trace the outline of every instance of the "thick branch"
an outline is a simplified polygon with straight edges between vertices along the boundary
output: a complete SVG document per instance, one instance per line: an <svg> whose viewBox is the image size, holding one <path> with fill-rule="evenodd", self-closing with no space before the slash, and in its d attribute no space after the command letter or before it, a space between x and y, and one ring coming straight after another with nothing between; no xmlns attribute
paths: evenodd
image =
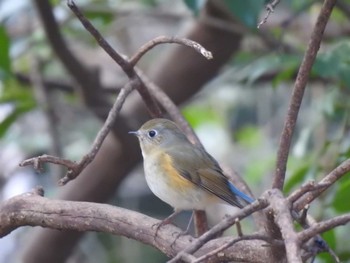
<svg viewBox="0 0 350 263"><path fill-rule="evenodd" d="M310 72L320 46L325 28L333 8L337 0L325 0L319 15L306 51L297 76L293 90L292 95L283 129L278 150L277 157L276 169L272 188L277 188L282 190L284 185L286 168L292 137L295 127L300 107L303 97L306 85L307 84Z"/></svg>
<svg viewBox="0 0 350 263"><path fill-rule="evenodd" d="M289 262L302 262L300 250L300 245L298 241L297 234L294 229L293 225L293 221L292 217L290 213L290 205L287 200L283 197L282 193L275 188L271 193L269 200L271 208L271 213L273 213L275 222L278 226L281 232L285 245L286 255Z"/></svg>
<svg viewBox="0 0 350 263"><path fill-rule="evenodd" d="M40 196L35 193L27 193L0 203L0 237L5 236L15 229L21 226L38 226L47 227L60 230L91 231L104 232L127 237L155 247L168 256L173 256L190 245L192 240L191 236L182 236L178 238L174 233L180 231L177 227L170 225L163 226L158 230L152 226L160 221L136 212L105 204L56 200L51 200ZM268 259L267 249L262 247L263 242L253 240L243 242L224 250L225 254L220 259L226 260L230 258L241 260L245 258L254 262L266 262ZM203 255L227 242L227 238L220 238L207 243L201 250L197 252L197 255ZM157 238L154 237L157 230ZM177 238L176 243L172 242ZM213 262L217 262L214 257ZM247 252L246 248L251 251ZM255 250L254 254L251 250Z"/></svg>

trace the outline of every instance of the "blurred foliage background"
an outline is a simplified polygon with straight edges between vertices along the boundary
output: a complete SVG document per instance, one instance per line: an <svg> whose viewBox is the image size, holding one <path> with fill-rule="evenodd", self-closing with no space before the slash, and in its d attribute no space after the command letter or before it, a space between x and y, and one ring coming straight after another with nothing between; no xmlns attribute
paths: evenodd
<svg viewBox="0 0 350 263"><path fill-rule="evenodd" d="M244 34L239 50L211 81L181 107L183 114L195 129L208 151L223 164L240 172L257 197L270 186L275 164L276 151L293 84L314 23L322 2L313 0L283 0L259 31L255 26L265 14L264 1L219 1L236 20ZM28 0L1 0L0 5L0 168L0 198L4 200L30 189L36 185L43 185L48 196L54 196L57 190L56 181L62 170L56 167L46 167L44 174L37 174L29 168L19 168L18 163L26 158L43 153L51 153L77 160L87 151L102 122L84 106L78 93L72 91L72 79L55 56L47 40L32 2ZM319 180L344 160L350 157L349 117L350 99L350 0L339 0L326 30L323 43L313 68L300 113L288 164L287 179L284 191L288 193L308 180ZM77 2L84 13L114 47L123 53L130 56L145 42L159 35L181 35L182 29L198 18L206 1L196 0L173 1L165 0L116 0L112 1L82 0ZM98 68L102 82L109 90L111 102L126 79L118 67L98 46L63 2L52 0L53 9L61 31L69 46L85 65ZM131 240L104 234L89 233L79 245L69 262L164 262L165 257L153 249ZM170 208L155 198L146 186L140 165L122 182L111 203L162 218L171 212ZM318 221L350 211L350 181L347 175L312 204L311 213ZM349 227L340 227L322 235L343 262L350 262ZM0 240L0 262L16 262L16 249L28 238L26 229L20 229ZM165 44L154 49L143 58L138 66L146 72L156 66L153 62L168 50ZM33 59L37 62L40 75L55 88L45 91L47 101L43 103L42 92L29 80L34 77ZM331 258L325 253L316 258L316 262L331 262ZM49 111L54 112L54 121L47 120ZM188 219L189 213L184 215L184 222Z"/></svg>

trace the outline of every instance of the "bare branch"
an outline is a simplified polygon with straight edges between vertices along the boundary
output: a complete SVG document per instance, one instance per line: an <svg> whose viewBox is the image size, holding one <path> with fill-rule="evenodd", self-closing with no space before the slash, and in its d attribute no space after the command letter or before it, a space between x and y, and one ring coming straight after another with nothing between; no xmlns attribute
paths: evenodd
<svg viewBox="0 0 350 263"><path fill-rule="evenodd" d="M296 122L306 86L312 66L314 62L321 43L324 31L333 8L337 0L325 0L312 33L311 37L297 76L293 90L292 95L282 133L277 156L276 168L272 188L276 188L282 190L284 185L286 168L292 137L295 128Z"/></svg>
<svg viewBox="0 0 350 263"><path fill-rule="evenodd" d="M38 226L61 230L88 231L106 232L111 234L124 236L150 245L158 249L168 256L173 256L190 245L193 238L187 235L178 237L172 234L179 232L181 230L173 225L167 225L157 230L153 226L160 221L134 211L129 210L105 204L59 200L51 200L40 196L42 189L38 188L31 192L20 195L0 203L0 237L4 237L12 231L21 226ZM256 240L245 240L225 250L225 255L219 258L226 260L230 258L237 259L247 258L252 261L257 262L268 262L268 248L262 247L263 243ZM198 257L225 244L231 238L220 238L211 241L205 244L202 249L197 252ZM246 249L256 251L247 257ZM155 231L157 231L157 237L155 238Z"/></svg>
<svg viewBox="0 0 350 263"><path fill-rule="evenodd" d="M285 199L280 191L274 188L270 196L269 200L271 208L271 213L273 213L275 222L278 226L281 232L284 241L287 259L288 259L288 262L302 262L300 250L300 246L296 231L294 230L293 221L292 217L290 213L290 203Z"/></svg>
<svg viewBox="0 0 350 263"><path fill-rule="evenodd" d="M121 67L124 72L129 78L131 80L138 77L132 65L121 55L113 49L110 45L103 37L100 33L80 11L75 4L73 0L68 0L67 4L77 17L88 32L94 37L97 42L116 63ZM142 97L150 113L153 117L157 117L161 116L161 111L157 104L154 101L152 97L147 89L140 79L140 84L136 86L138 91Z"/></svg>
<svg viewBox="0 0 350 263"><path fill-rule="evenodd" d="M346 214L340 216L329 219L315 224L309 228L302 231L302 232L298 233L298 238L301 243L305 242L318 234L325 232L334 228L341 225L345 225L350 222L350 214Z"/></svg>
<svg viewBox="0 0 350 263"><path fill-rule="evenodd" d="M260 240L264 241L269 244L271 244L277 246L282 246L284 245L282 241L272 239L265 235L264 235L254 234L256 235L251 235L239 237L231 240L214 250L213 250L206 254L190 262L193 263L197 263L201 262L206 261L210 258L216 255L219 255L219 253L226 249L234 244L244 240Z"/></svg>
<svg viewBox="0 0 350 263"><path fill-rule="evenodd" d="M348 173L350 170L350 158L342 163L322 179L319 183L315 185L315 190L311 192L309 192L302 196L298 201L294 203L294 208L297 212L298 211L302 210L307 204L309 204L319 196L326 190L331 186L338 180Z"/></svg>
<svg viewBox="0 0 350 263"><path fill-rule="evenodd" d="M268 206L267 198L266 200L264 197L257 200L251 204L238 211L234 214L226 218L216 225L193 242L184 250L179 253L172 259L167 262L170 263L174 263L181 259L183 255L189 254L193 253L203 246L206 242L216 236L216 234L221 232L225 230L231 226L235 223L237 219L241 220L256 211L260 210Z"/></svg>
<svg viewBox="0 0 350 263"><path fill-rule="evenodd" d="M171 37L164 36L160 36L158 37L153 39L145 44L141 47L139 49L135 55L128 61L133 68L141 58L146 53L150 50L157 45L167 43L175 43L180 44L191 47L196 51L208 59L212 59L213 57L211 52L207 50L197 42L187 39L183 38Z"/></svg>
<svg viewBox="0 0 350 263"><path fill-rule="evenodd" d="M46 155L41 156L28 159L19 164L20 166L33 165L38 170L43 162L47 162L61 165L65 166L68 170L65 176L59 180L59 184L64 185L78 176L85 167L92 162L103 142L110 130L123 105L126 98L137 84L133 84L139 80L137 78L135 81L131 81L125 85L125 87L121 90L110 111L106 121L101 129L97 135L93 144L89 152L85 155L82 158L79 162L75 162L57 157Z"/></svg>
<svg viewBox="0 0 350 263"><path fill-rule="evenodd" d="M299 188L293 192L288 196L288 200L290 203L294 203L296 201L304 195L309 192L322 189L330 185L324 184L320 184L322 183L316 184L315 181L310 181L303 185Z"/></svg>
<svg viewBox="0 0 350 263"><path fill-rule="evenodd" d="M266 7L267 12L265 16L262 21L261 20L257 26L258 29L264 24L266 23L268 18L269 18L270 14L274 12L275 7L279 4L280 0L273 0L272 2L267 4Z"/></svg>

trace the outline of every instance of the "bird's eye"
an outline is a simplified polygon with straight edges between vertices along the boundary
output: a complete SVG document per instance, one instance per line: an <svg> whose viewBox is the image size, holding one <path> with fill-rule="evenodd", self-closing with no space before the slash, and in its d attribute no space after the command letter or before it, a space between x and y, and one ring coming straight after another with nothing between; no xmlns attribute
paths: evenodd
<svg viewBox="0 0 350 263"><path fill-rule="evenodd" d="M151 130L148 132L148 136L151 138L155 137L157 135L157 131L155 130Z"/></svg>

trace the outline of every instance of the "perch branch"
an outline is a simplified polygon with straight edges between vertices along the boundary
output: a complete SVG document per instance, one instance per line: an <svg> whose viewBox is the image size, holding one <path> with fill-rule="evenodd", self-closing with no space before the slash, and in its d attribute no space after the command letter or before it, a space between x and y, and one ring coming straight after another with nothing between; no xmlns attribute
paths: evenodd
<svg viewBox="0 0 350 263"><path fill-rule="evenodd" d="M105 204L60 200L51 200L41 196L43 193L42 189L36 189L35 191L17 196L0 203L0 237L4 237L17 228L23 226L38 226L60 230L89 231L103 232L127 237L150 245L158 249L168 256L171 257L190 245L193 238L187 235L178 237L174 234L181 230L173 225L165 225L157 231L153 226L160 221L131 210ZM268 249L261 246L262 242L258 240L245 240L234 245L223 251L225 254L222 258L223 260L234 259L240 261L243 257L254 262L268 262ZM218 238L207 243L197 252L198 256L205 254L221 246L227 242L230 238ZM255 250L255 253L247 256L244 252L246 248ZM156 230L158 238L154 238Z"/></svg>

